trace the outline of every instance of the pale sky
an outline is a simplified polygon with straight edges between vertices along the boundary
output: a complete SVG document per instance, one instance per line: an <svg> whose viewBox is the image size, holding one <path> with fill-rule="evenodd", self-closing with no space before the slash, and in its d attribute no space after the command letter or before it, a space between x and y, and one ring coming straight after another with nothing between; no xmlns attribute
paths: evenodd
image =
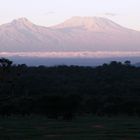
<svg viewBox="0 0 140 140"><path fill-rule="evenodd" d="M140 30L140 0L0 0L0 24L2 24L21 17L25 17L32 21L33 22L39 25L48 26L54 25L60 23L69 18L75 16L96 16L105 17L110 19L126 27L138 30Z"/></svg>

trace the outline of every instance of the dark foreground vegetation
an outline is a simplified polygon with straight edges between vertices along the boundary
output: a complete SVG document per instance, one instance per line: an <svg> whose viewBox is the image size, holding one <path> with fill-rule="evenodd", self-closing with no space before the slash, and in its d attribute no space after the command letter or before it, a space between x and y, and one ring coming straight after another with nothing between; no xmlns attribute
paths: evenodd
<svg viewBox="0 0 140 140"><path fill-rule="evenodd" d="M33 67L29 67L24 64L19 65L15 65L9 60L1 57L0 62L0 116L6 116L17 115L28 116L33 114L46 116L49 118L53 118L63 120L70 120L76 116L82 116L86 114L93 114L97 116L114 116L121 115L136 116L140 116L140 68L132 66L128 60L124 63L114 61L109 64L105 64L94 68L92 67L68 66L61 66L47 67L43 66Z"/></svg>
<svg viewBox="0 0 140 140"><path fill-rule="evenodd" d="M70 122L51 119L51 120L41 116L41 117L37 116L33 117L34 116L18 117L11 116L9 117L0 118L0 140L140 140L140 119L136 117L109 117L111 118L105 117L95 117L91 116L85 117L77 117L71 121Z"/></svg>

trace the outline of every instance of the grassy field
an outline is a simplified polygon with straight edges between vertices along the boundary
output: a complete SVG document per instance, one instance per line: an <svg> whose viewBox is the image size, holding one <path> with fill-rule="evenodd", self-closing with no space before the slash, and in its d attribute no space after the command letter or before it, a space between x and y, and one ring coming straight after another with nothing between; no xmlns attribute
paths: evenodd
<svg viewBox="0 0 140 140"><path fill-rule="evenodd" d="M0 117L0 140L140 140L140 118L132 117L114 117L110 118L106 117L97 117L89 116L87 117L83 117L77 118L70 122L62 121L48 120L47 118L43 117L12 117L4 118Z"/></svg>

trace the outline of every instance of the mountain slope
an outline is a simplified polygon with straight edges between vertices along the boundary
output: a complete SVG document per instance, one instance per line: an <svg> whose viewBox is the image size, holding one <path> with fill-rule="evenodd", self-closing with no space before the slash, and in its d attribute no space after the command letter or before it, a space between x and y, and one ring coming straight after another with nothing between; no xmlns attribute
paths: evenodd
<svg viewBox="0 0 140 140"><path fill-rule="evenodd" d="M0 50L3 51L33 51L44 50L45 46L47 49L47 46L52 47L53 47L53 43L55 42L55 35L53 30L45 27L38 26L32 23L26 19L25 18L21 18L17 20L13 20L11 23L5 24L0 26L0 43L1 41Z"/></svg>
<svg viewBox="0 0 140 140"><path fill-rule="evenodd" d="M20 52L27 51L25 52L36 51L91 51L140 51L140 32L128 29L121 26L115 23L110 20L104 18L94 17L74 17L72 18L67 20L61 24L51 27L44 27L36 25L32 23L27 19L26 18L22 18L15 20L14 19L11 23L5 24L0 26L0 51L9 52Z"/></svg>
<svg viewBox="0 0 140 140"><path fill-rule="evenodd" d="M90 31L94 31L99 32L104 31L102 32L107 31L115 31L124 30L124 28L108 19L97 17L73 17L69 19L58 25L57 25L53 27L61 29L70 28L77 28L81 29L79 28L84 29Z"/></svg>

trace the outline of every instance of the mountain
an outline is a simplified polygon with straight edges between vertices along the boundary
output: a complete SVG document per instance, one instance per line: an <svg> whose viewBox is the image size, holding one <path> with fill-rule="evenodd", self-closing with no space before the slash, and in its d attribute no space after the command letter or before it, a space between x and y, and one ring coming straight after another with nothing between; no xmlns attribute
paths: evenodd
<svg viewBox="0 0 140 140"><path fill-rule="evenodd" d="M10 23L4 24L0 26L0 51L3 52L38 52L36 51L45 52L43 51L49 52L56 51L54 52L77 51L75 52L82 51L140 51L140 32L134 30L128 29L119 25L108 19L99 17L73 17L67 20L62 23L55 26L49 27L44 27L36 25L31 22L26 18L22 18L14 20Z"/></svg>
<svg viewBox="0 0 140 140"><path fill-rule="evenodd" d="M57 28L65 29L66 28L76 28L81 29L79 28L89 31L99 32L103 31L103 32L108 30L112 31L123 30L123 28L117 24L113 22L110 20L104 18L94 17L72 17L72 18L67 20L64 22L60 24L55 26Z"/></svg>
<svg viewBox="0 0 140 140"><path fill-rule="evenodd" d="M52 48L55 43L56 39L55 38L55 31L54 31L51 29L44 27L38 26L30 22L28 19L24 18L19 18L21 19L14 20L10 23L6 24L0 26L0 40L1 44L0 47L0 51L14 51L12 52L21 51L40 51L47 50L50 48Z"/></svg>

